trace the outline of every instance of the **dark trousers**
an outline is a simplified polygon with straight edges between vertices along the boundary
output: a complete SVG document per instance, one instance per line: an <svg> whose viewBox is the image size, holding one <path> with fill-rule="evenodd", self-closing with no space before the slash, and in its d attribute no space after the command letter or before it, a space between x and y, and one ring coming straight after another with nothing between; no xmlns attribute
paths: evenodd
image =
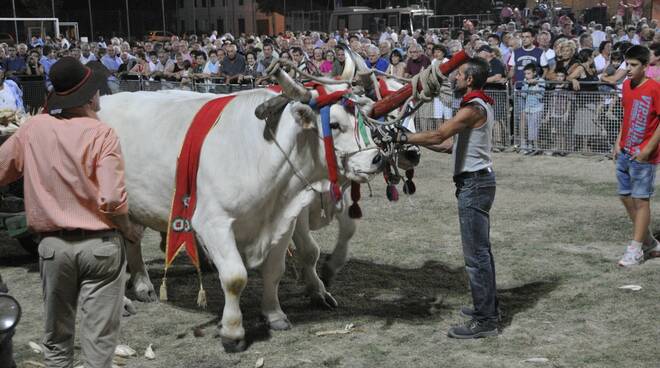
<svg viewBox="0 0 660 368"><path fill-rule="evenodd" d="M454 179L456 186L456 196L458 200L458 210L464 258L469 279L474 307L474 315L476 319L498 321L498 304L496 290L495 268L489 235L490 231L489 213L495 196L496 187L495 174L491 172L481 176L467 177L458 177Z"/></svg>

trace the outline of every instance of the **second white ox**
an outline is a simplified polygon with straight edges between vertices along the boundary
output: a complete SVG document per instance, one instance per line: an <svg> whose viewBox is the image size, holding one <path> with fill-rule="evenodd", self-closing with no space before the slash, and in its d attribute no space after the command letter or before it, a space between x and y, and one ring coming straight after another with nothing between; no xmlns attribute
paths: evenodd
<svg viewBox="0 0 660 368"><path fill-rule="evenodd" d="M277 76L286 94L299 101L290 103L283 110L272 142L264 139L265 122L255 117L255 108L278 94L269 90L248 91L237 95L225 108L217 124L209 133L202 148L197 182L199 200L191 223L201 244L218 270L225 300L220 333L225 351L239 351L245 349L245 334L239 302L240 296L247 282L247 268L260 268L263 276L262 313L272 329L281 330L291 326L278 301L278 286L284 270L286 249L291 240L296 218L302 209L310 204L316 194L307 183L317 187L328 175L320 129L319 114L307 105L310 95L281 71ZM129 194L130 214L134 221L160 232L166 232L178 154L188 127L196 112L216 95L177 91L124 93L102 97L100 118L115 129L120 139L126 164L126 181ZM379 153L375 147L360 148L356 141L353 121L347 110L339 104L333 104L330 113L336 154L344 177L363 182L379 169ZM129 254L133 285L139 298L143 300L154 299L155 293L139 254ZM327 86L328 90L348 88L344 85Z"/></svg>

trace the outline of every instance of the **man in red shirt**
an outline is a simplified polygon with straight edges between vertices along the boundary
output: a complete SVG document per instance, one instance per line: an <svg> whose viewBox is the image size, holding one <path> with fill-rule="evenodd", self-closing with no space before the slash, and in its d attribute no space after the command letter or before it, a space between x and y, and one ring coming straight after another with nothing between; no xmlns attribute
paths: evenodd
<svg viewBox="0 0 660 368"><path fill-rule="evenodd" d="M660 151L658 146L660 142L660 84L645 76L651 54L648 48L638 45L632 47L625 52L628 79L624 82L622 103L624 110L624 119L614 149L616 164L616 174L618 182L618 193L633 224L633 237L618 265L624 267L641 264L645 257L660 256L660 244L653 237L648 229L650 222L650 198L654 192L656 166L660 161Z"/></svg>
<svg viewBox="0 0 660 368"><path fill-rule="evenodd" d="M27 221L30 228L42 236L39 246L39 265L43 291L45 331L43 342L45 363L48 368L68 368L73 366L76 313L79 306L81 312L79 336L82 362L86 368L110 368L117 343L123 302L125 261L123 236L133 247L140 238L140 230L129 222L128 201L124 180L124 164L118 138L112 128L99 121L96 113L99 109L99 92L107 77L82 64L76 58L66 57L53 64L49 75L54 89L47 99L45 113L30 117L0 148L0 186L23 177Z"/></svg>

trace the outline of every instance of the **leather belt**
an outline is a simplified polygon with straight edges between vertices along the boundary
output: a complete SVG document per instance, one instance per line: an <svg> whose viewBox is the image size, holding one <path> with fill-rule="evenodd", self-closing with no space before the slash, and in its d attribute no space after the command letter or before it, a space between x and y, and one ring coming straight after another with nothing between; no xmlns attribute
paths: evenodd
<svg viewBox="0 0 660 368"><path fill-rule="evenodd" d="M76 229L72 229L70 230L60 230L48 232L44 232L40 234L42 238L49 237L56 237L66 239L79 239L90 238L107 237L118 236L121 234L115 229L98 230Z"/></svg>
<svg viewBox="0 0 660 368"><path fill-rule="evenodd" d="M493 169L490 167L476 171L472 172L464 172L457 175L453 176L454 181L468 179L466 178L471 178L485 176L493 172Z"/></svg>

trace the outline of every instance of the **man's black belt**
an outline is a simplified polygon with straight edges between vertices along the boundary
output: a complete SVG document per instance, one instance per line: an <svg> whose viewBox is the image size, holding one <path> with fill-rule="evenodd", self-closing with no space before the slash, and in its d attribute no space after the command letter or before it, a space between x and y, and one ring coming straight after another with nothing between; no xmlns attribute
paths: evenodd
<svg viewBox="0 0 660 368"><path fill-rule="evenodd" d="M476 171L472 172L463 172L453 177L454 181L459 180L463 180L463 179L479 177L488 175L493 172L493 169L490 167Z"/></svg>
<svg viewBox="0 0 660 368"><path fill-rule="evenodd" d="M98 230L76 229L72 229L70 230L60 230L48 232L44 232L40 234L42 238L49 237L56 237L66 239L79 239L101 237L107 237L118 236L119 232L115 229Z"/></svg>

